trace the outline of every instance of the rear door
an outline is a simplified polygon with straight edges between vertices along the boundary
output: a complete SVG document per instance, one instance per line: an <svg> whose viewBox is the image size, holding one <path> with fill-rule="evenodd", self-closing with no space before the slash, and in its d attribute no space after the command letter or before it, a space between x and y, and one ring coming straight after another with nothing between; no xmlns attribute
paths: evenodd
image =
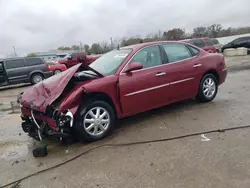
<svg viewBox="0 0 250 188"><path fill-rule="evenodd" d="M169 98L166 87L167 88L168 84L166 80L166 73L162 70L163 62L163 57L160 49L158 45L146 47L138 51L130 61L129 63L139 62L143 65L143 69L130 72L131 73L123 73L121 72L119 76L119 80L120 98L122 106L122 110L124 114L132 114L151 109L160 105L164 101Z"/></svg>
<svg viewBox="0 0 250 188"><path fill-rule="evenodd" d="M14 59L6 60L5 63L5 68L6 74L10 83L19 83L27 80L28 78L27 72L25 67L26 65L24 58L17 58L19 59Z"/></svg>
<svg viewBox="0 0 250 188"><path fill-rule="evenodd" d="M29 78L30 76L33 72L39 72L43 73L47 71L46 65L44 61L40 58L26 58L26 73Z"/></svg>
<svg viewBox="0 0 250 188"><path fill-rule="evenodd" d="M186 44L177 43L171 43L167 44L163 44L162 46L167 56L168 60L166 66L163 66L163 70L166 74L169 84L168 93L172 102L173 102L193 97L197 94L199 83L199 79L202 65L199 59L199 50L190 46L189 48Z"/></svg>

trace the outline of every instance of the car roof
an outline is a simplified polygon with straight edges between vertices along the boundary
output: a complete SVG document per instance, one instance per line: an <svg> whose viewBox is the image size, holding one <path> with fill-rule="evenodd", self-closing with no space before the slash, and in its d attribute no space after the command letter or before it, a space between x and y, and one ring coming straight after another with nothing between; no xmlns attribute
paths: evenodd
<svg viewBox="0 0 250 188"><path fill-rule="evenodd" d="M210 39L212 38L206 37L202 37L200 38L195 38L180 40L184 42L186 41L197 40Z"/></svg>
<svg viewBox="0 0 250 188"><path fill-rule="evenodd" d="M157 45L158 43L158 45L162 44L166 44L177 43L183 44L185 42L183 41L157 41L153 42L149 42L136 44L128 46L126 46L119 49L128 49L137 50L142 48L145 47L153 45Z"/></svg>
<svg viewBox="0 0 250 188"><path fill-rule="evenodd" d="M17 57L13 58L10 58L0 59L0 61L13 60L26 59L36 59L34 58L38 59L36 58L43 59L40 57Z"/></svg>

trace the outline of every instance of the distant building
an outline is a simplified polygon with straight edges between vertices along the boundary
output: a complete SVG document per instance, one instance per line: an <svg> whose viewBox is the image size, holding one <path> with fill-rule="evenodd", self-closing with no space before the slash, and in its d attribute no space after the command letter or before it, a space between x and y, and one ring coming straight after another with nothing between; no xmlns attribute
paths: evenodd
<svg viewBox="0 0 250 188"><path fill-rule="evenodd" d="M42 58L46 61L56 61L62 59L67 55L72 53L76 51L72 50L67 50L63 51L55 50L51 50L53 51L45 52L36 52L36 54L37 56Z"/></svg>

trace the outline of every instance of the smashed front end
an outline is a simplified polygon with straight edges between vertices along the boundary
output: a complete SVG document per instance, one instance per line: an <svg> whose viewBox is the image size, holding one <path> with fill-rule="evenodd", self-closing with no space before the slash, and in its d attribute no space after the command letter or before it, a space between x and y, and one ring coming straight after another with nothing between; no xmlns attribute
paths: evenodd
<svg viewBox="0 0 250 188"><path fill-rule="evenodd" d="M52 137L56 139L63 140L67 139L72 137L71 127L73 126L74 118L73 114L69 110L65 112L58 115L58 110L50 111L44 113L31 109L22 106L21 109L22 128L24 132L28 133L29 136L35 139L40 141L48 137Z"/></svg>
<svg viewBox="0 0 250 188"><path fill-rule="evenodd" d="M63 140L70 138L72 138L72 127L74 126L76 113L83 95L84 91L84 83L92 79L97 78L98 75L93 76L86 76L80 67L82 65L77 65L60 74L54 76L29 88L23 93L18 96L18 101L21 106L21 110L22 128L24 132L28 133L29 136L35 139L40 141L48 137Z"/></svg>

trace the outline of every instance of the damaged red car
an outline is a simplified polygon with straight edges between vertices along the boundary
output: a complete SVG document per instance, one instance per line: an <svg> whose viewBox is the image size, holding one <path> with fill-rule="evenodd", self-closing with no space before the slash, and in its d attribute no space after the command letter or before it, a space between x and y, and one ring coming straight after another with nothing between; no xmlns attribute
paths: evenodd
<svg viewBox="0 0 250 188"><path fill-rule="evenodd" d="M223 56L219 54L211 54L193 45L181 42L154 42L152 43L146 43L129 46L114 50L102 56L88 66L80 64L76 65L65 71L33 86L26 90L19 98L21 105L21 109L22 127L24 131L37 140L41 140L47 137L53 137L63 140L69 138L77 138L84 141L95 141L103 138L109 134L115 127L116 119L122 118L179 101L194 97L202 102L208 102L213 100L217 94L218 88L225 80L227 75L227 70Z"/></svg>

